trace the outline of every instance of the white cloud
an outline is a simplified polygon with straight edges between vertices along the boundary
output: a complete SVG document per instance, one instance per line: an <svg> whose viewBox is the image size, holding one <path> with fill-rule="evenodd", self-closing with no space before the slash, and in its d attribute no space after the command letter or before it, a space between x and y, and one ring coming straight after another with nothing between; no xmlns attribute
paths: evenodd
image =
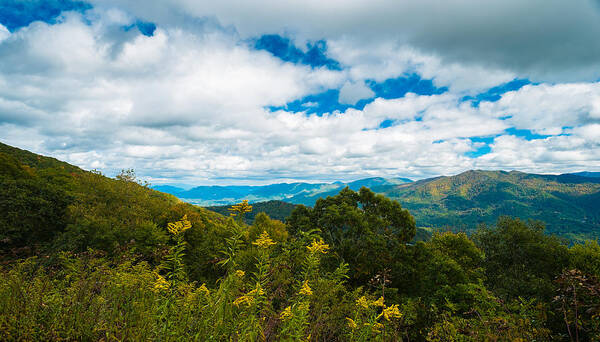
<svg viewBox="0 0 600 342"><path fill-rule="evenodd" d="M453 92L465 92L474 94L509 81L515 78L515 74L507 71L482 66L474 64L469 65L453 62L444 62L437 56L425 53L407 44L399 44L390 40L365 42L345 37L338 40L332 40L328 42L328 52L330 56L348 67L350 76L356 80L372 79L379 82L389 78L399 77L409 73L418 73L423 79L432 79L435 85L439 87L447 87Z"/></svg>
<svg viewBox="0 0 600 342"><path fill-rule="evenodd" d="M217 21L225 27L232 27L244 38L254 37L266 33L290 33L300 39L355 40L358 46L377 44L407 44L428 55L433 55L450 65L457 63L480 66L482 71L499 69L519 74L538 81L591 81L600 78L600 63L597 57L600 53L600 7L596 1L586 0L565 1L561 0L488 0L483 6L476 0L450 0L441 2L436 0L406 1L387 0L323 1L262 0L252 1L227 0L221 1L159 0L145 3L143 7L135 0L93 0L94 5L123 7L143 18L165 25L179 25L191 17Z"/></svg>
<svg viewBox="0 0 600 342"><path fill-rule="evenodd" d="M576 168L598 171L599 117L598 83L533 84L506 94L496 103L482 102L479 108L460 100L465 93L473 93L515 78L512 72L446 61L406 45L384 41L362 46L345 36L330 42L331 55L348 67L340 72L283 62L264 51L252 50L235 31L214 26L159 25L152 38L120 27L135 20L127 12L101 7L83 15L69 13L56 25L36 23L15 32L0 42L0 81L0 138L4 142L63 159L89 169L98 167L110 174L130 166L149 179L191 184L269 179L346 180L369 175L422 177L450 174L474 168L517 168L527 171L559 172ZM451 90L441 95L421 96L410 93L399 99L376 99L361 110L349 109L344 113L326 113L321 116L265 110L324 90L341 88L340 100L351 104L373 94L364 84L364 79L382 80L412 72L418 73ZM547 134L570 134L530 141L504 133L510 126ZM464 155L481 147L469 137L495 137L490 154L475 159ZM395 122L391 127L379 128L384 119ZM309 2L312 7L324 4Z"/></svg>
<svg viewBox="0 0 600 342"><path fill-rule="evenodd" d="M0 25L0 42L1 42L6 39L10 36L10 32L9 31L6 27L1 24Z"/></svg>
<svg viewBox="0 0 600 342"><path fill-rule="evenodd" d="M528 129L537 133L554 135L562 133L564 127L575 127L596 121L600 121L598 116L598 103L600 103L600 83L569 83L552 85L546 84L524 86L521 90L505 93L498 102L481 102L482 111L494 116L512 116L507 121L519 129Z"/></svg>
<svg viewBox="0 0 600 342"><path fill-rule="evenodd" d="M373 97L375 94L370 88L366 86L364 82L355 82L347 81L340 90L339 97L339 103L346 104L355 105L359 100Z"/></svg>

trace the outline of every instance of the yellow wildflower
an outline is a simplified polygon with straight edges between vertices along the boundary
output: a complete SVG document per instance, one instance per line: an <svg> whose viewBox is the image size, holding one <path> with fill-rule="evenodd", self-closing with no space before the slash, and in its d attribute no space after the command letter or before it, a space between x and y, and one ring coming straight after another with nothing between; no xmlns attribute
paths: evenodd
<svg viewBox="0 0 600 342"><path fill-rule="evenodd" d="M252 210L252 206L248 204L248 200L243 200L241 203L234 205L230 208L227 209L233 213L231 214L238 213L244 213L251 212Z"/></svg>
<svg viewBox="0 0 600 342"><path fill-rule="evenodd" d="M384 308L382 312L377 318L378 319L383 316L385 320L389 321L393 318L399 318L402 316L400 312L397 304L394 304L394 305L387 307Z"/></svg>
<svg viewBox="0 0 600 342"><path fill-rule="evenodd" d="M291 306L287 306L282 312L280 316L281 319L284 320L285 320L292 317L293 315L291 311Z"/></svg>
<svg viewBox="0 0 600 342"><path fill-rule="evenodd" d="M325 244L321 238L318 242L314 238L313 241L311 245L306 248L312 253L321 253L326 254L328 249L330 248L329 245Z"/></svg>
<svg viewBox="0 0 600 342"><path fill-rule="evenodd" d="M154 290L158 292L159 291L166 290L169 288L169 284L164 277L163 277L159 274L157 274L157 279L154 286Z"/></svg>
<svg viewBox="0 0 600 342"><path fill-rule="evenodd" d="M264 291L258 285L257 288L253 290L249 291L247 295L255 296L258 295L264 295Z"/></svg>
<svg viewBox="0 0 600 342"><path fill-rule="evenodd" d="M277 244L270 237L266 231L263 231L263 232L256 241L251 244L258 246L262 248L268 248L272 245L273 245Z"/></svg>
<svg viewBox="0 0 600 342"><path fill-rule="evenodd" d="M364 308L364 309L368 309L369 308L369 304L365 296L363 296L356 300L356 305L357 305Z"/></svg>
<svg viewBox="0 0 600 342"><path fill-rule="evenodd" d="M383 297L380 297L379 299L373 302L372 303L373 306L380 307L384 307L384 301Z"/></svg>
<svg viewBox="0 0 600 342"><path fill-rule="evenodd" d="M239 277L242 278L240 277L244 277L245 273L243 270L236 270L235 274Z"/></svg>
<svg viewBox="0 0 600 342"><path fill-rule="evenodd" d="M254 297L244 295L234 300L233 304L237 307L239 307L240 304L245 304L248 306L252 305L252 304L254 301Z"/></svg>
<svg viewBox="0 0 600 342"><path fill-rule="evenodd" d="M191 222L187 219L187 215L184 215L182 219L179 221L172 223L168 223L168 231L173 234L177 235L184 232L192 227Z"/></svg>
<svg viewBox="0 0 600 342"><path fill-rule="evenodd" d="M210 295L210 291L206 286L204 282L199 288L198 291L204 294L204 296L208 296Z"/></svg>
<svg viewBox="0 0 600 342"><path fill-rule="evenodd" d="M347 323L349 328L353 330L357 328L357 326L356 322L352 319L348 317L346 317Z"/></svg>
<svg viewBox="0 0 600 342"><path fill-rule="evenodd" d="M261 287L257 287L257 288L238 298L232 303L237 306L241 304L245 304L249 306L253 304L256 296L260 296L265 294Z"/></svg>
<svg viewBox="0 0 600 342"><path fill-rule="evenodd" d="M381 332L382 331L380 330L384 328L383 324L382 324L378 322L377 322L373 324L373 328L374 332L379 333Z"/></svg>
<svg viewBox="0 0 600 342"><path fill-rule="evenodd" d="M312 290L309 285L308 282L308 280L305 280L303 283L302 287L299 293L303 295L309 296L313 294Z"/></svg>

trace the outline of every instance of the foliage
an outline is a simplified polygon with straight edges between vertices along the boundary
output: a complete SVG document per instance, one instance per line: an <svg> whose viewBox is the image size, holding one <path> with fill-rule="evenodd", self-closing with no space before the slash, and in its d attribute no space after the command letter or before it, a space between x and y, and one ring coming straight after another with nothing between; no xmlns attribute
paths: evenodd
<svg viewBox="0 0 600 342"><path fill-rule="evenodd" d="M368 189L363 187L358 193L346 188L336 196L319 199L313 208L298 206L287 220L291 234L296 234L314 229L320 229L326 242L331 245L333 254L341 261L351 264L351 277L358 283L367 281L383 270L385 265L391 263L394 250L402 249L406 243L412 239L416 230L414 219L398 202L390 200L381 195L377 195Z"/></svg>
<svg viewBox="0 0 600 342"><path fill-rule="evenodd" d="M238 217L250 211L249 204L240 204L235 219L180 202L173 197L151 190L128 169L112 179L0 145L0 193L2 248L0 272L0 339L8 341L107 341L111 340L216 341L505 341L600 341L600 248L596 240L570 246L564 240L544 233L543 223L502 217L493 225L483 226L473 234L435 231L427 241L410 242L415 233L415 220L400 204L364 188L357 192L347 189L334 196L319 200L314 208L298 206L285 224L259 212L250 226Z"/></svg>
<svg viewBox="0 0 600 342"><path fill-rule="evenodd" d="M401 202L415 218L418 225L446 229L450 228L461 231L474 231L481 224L492 225L501 217L506 215L528 219L545 221L549 232L565 237L573 241L581 241L600 237L600 191L600 180L596 178L567 175L539 175L516 172L474 170L448 177L439 177L401 185L373 188L377 192Z"/></svg>
<svg viewBox="0 0 600 342"><path fill-rule="evenodd" d="M277 200L272 200L270 201L252 203L253 211L249 212L244 215L244 223L249 224L253 224L256 217L262 213L267 214L270 218L284 222L297 205ZM222 215L229 215L232 205L228 205L224 206L214 206L206 207L206 209L216 212Z"/></svg>
<svg viewBox="0 0 600 342"><path fill-rule="evenodd" d="M476 243L486 256L485 261L486 278L488 286L499 295L505 298L514 299L520 296L536 297L547 302L553 295L553 280L569 263L569 251L564 242L554 236L550 236L543 233L544 227L542 223L533 221L527 222L502 216L494 228L481 227L473 238Z"/></svg>

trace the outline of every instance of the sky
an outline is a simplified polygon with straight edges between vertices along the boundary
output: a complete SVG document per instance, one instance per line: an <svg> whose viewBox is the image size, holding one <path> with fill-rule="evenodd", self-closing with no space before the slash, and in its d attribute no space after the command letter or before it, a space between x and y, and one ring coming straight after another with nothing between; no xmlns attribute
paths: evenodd
<svg viewBox="0 0 600 342"><path fill-rule="evenodd" d="M600 171L600 0L489 0L484 3L473 0L342 0L276 0L234 1L158 0L141 3L133 0L0 0L0 142L66 161L113 177L121 169L133 168L139 176L153 184L196 185L221 184L263 184L287 181L345 181L374 176L419 179L441 175L451 175L472 169L509 170L538 173Z"/></svg>

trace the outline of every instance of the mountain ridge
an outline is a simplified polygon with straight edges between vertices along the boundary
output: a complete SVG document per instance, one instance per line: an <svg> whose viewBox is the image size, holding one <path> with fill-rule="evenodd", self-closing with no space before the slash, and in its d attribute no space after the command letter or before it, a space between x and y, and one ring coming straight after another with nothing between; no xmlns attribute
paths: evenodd
<svg viewBox="0 0 600 342"><path fill-rule="evenodd" d="M353 190L359 190L362 186L370 187L386 185L397 185L412 181L407 178L393 178L371 177L350 182L316 183L295 182L291 183L278 183L260 186L243 185L221 186L200 186L192 188L188 190L167 185L162 185L154 186L153 189L166 192L176 196L190 203L203 206L216 206L227 205L239 202L243 200L248 200L252 203L276 200L290 202L296 204L305 204L309 205L319 198L337 194L340 190L347 186Z"/></svg>
<svg viewBox="0 0 600 342"><path fill-rule="evenodd" d="M396 200L412 214L420 227L469 231L473 230L481 224L492 224L500 217L505 215L544 221L548 232L558 234L575 241L590 238L600 238L600 178L587 177L574 174L533 174L515 171L470 170L453 176L442 176L400 184L373 184L371 190ZM334 196L341 188L334 187L326 191L299 194L281 200L296 205L301 204L312 206L321 197ZM276 215L282 214L277 210Z"/></svg>

